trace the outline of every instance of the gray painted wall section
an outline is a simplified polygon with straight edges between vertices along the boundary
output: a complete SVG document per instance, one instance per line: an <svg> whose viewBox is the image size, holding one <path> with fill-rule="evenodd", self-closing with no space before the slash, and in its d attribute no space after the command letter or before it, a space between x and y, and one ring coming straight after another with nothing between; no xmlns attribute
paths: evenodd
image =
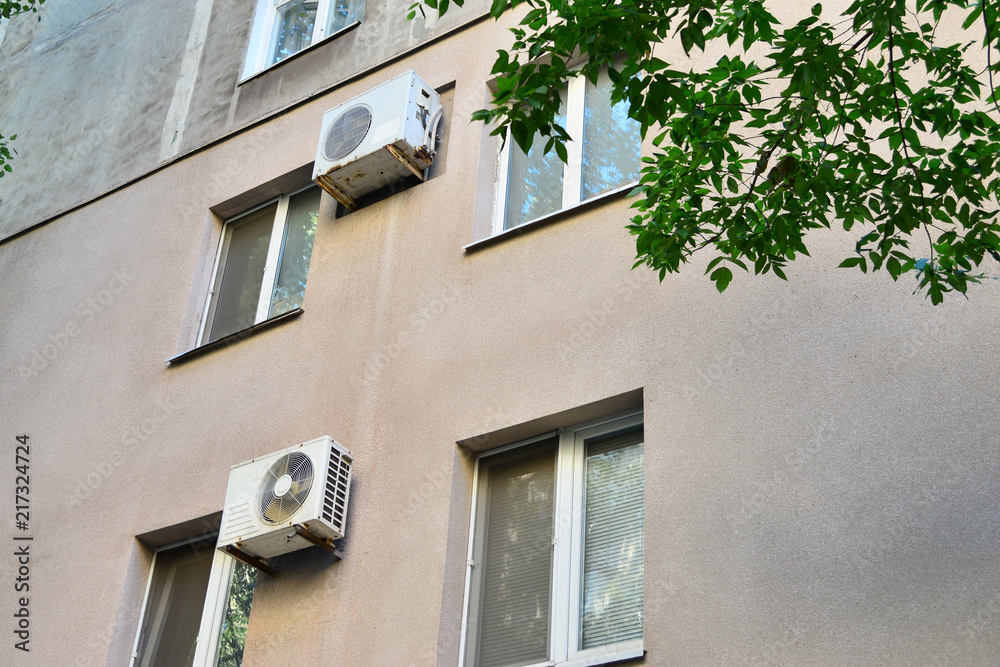
<svg viewBox="0 0 1000 667"><path fill-rule="evenodd" d="M4 31L0 48L0 134L17 134L14 172L0 179L0 241L101 195L173 159L289 108L483 15L488 1L475 0L449 12L445 19L405 21L409 0L368 1L360 27L309 50L261 75L239 84L256 4L251 0L124 0L80 3L72 0L49 0L38 15L17 16Z"/></svg>

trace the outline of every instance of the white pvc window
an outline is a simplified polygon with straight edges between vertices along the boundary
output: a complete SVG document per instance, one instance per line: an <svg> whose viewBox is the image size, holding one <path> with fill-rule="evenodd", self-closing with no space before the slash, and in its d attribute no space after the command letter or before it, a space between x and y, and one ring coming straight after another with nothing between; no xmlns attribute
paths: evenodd
<svg viewBox="0 0 1000 667"><path fill-rule="evenodd" d="M300 51L359 22L363 14L364 0L259 0L251 37L251 41L244 73L244 78L271 66Z"/></svg>
<svg viewBox="0 0 1000 667"><path fill-rule="evenodd" d="M286 195L226 221L216 263L216 269L206 306L198 344L205 344L300 307L303 301L317 223L321 192L318 187L312 186L291 196Z"/></svg>
<svg viewBox="0 0 1000 667"><path fill-rule="evenodd" d="M154 552L143 612L140 621L132 663L136 667L187 667L193 664L202 612L209 581L214 553L215 537L210 536L160 548Z"/></svg>
<svg viewBox="0 0 1000 667"><path fill-rule="evenodd" d="M644 546L644 455L641 413L577 427L481 456L477 460L463 652L464 667L510 667L532 665L595 665L642 655Z"/></svg>
<svg viewBox="0 0 1000 667"><path fill-rule="evenodd" d="M499 233L573 206L597 196L635 183L639 178L641 139L639 123L628 117L626 103L610 104L611 82L605 70L594 83L582 77L571 79L563 96L563 108L555 123L565 128L572 140L566 144L568 161L563 164L553 149L548 154L542 153L548 139L536 134L529 152L525 153L509 137L500 153L494 232Z"/></svg>
<svg viewBox="0 0 1000 667"><path fill-rule="evenodd" d="M213 534L189 539L156 549L152 559L145 598L131 663L132 667L238 667L241 663L256 576L254 570L216 549L217 535Z"/></svg>

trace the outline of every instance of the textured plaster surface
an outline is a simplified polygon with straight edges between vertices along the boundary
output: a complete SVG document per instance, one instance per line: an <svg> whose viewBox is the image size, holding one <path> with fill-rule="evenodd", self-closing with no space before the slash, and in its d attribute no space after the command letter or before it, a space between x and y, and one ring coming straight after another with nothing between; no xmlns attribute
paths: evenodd
<svg viewBox="0 0 1000 667"><path fill-rule="evenodd" d="M316 548L281 557L279 578L262 581L255 596L244 665L269 666L295 655L303 665L458 665L473 459L455 441L494 433L641 388L646 432L645 664L650 665L994 664L1000 652L1000 479L997 292L990 284L936 309L912 293L913 285L833 269L854 243L836 234L817 234L814 255L789 271L790 281L739 278L720 296L696 267L661 283L644 270L629 271L635 248L623 227L628 201L615 200L471 254L460 250L482 223L481 194L494 186L481 164L482 128L457 120L481 105L494 51L505 44L504 32L485 22L232 137L0 246L0 439L29 432L32 445L32 508L36 538L32 569L32 663L2 645L0 664L121 665L135 635L151 552L135 537L220 511L230 465L328 433L356 456L345 559L337 564ZM444 140L449 169L439 177L339 219L324 197L302 317L174 368L163 363L197 328L206 268L210 273L221 221L210 209L310 163L323 111L408 68L438 87L454 82L453 117ZM148 143L123 165L94 162L104 184L158 152L161 126L152 122ZM0 476L0 495L13 497L13 474ZM187 44L190 25L178 25L172 47ZM14 563L0 558L0 579L12 581ZM119 18L141 3L120 3ZM148 111L166 114L167 99Z"/></svg>
<svg viewBox="0 0 1000 667"><path fill-rule="evenodd" d="M408 0L367 1L362 25L240 84L256 3L243 0L103 0L96 2L50 0L38 15L20 15L0 37L0 134L17 134L15 171L0 180L0 240L98 196L188 152L250 126L419 46L423 43L482 16L486 0L474 0L442 19L406 21Z"/></svg>

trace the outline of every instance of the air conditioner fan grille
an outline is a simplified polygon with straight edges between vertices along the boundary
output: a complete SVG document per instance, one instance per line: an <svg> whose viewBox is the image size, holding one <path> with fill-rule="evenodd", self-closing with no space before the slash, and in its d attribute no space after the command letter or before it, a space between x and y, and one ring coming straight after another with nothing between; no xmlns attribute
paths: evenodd
<svg viewBox="0 0 1000 667"><path fill-rule="evenodd" d="M261 488L257 508L262 521L269 524L278 524L287 521L303 505L312 487L314 475L313 466L309 457L301 452L292 452L277 459L269 468L264 477Z"/></svg>
<svg viewBox="0 0 1000 667"><path fill-rule="evenodd" d="M372 117L372 111L367 105L359 104L346 109L332 124L325 139L323 153L328 160L335 161L347 156L359 146L366 136L371 125Z"/></svg>

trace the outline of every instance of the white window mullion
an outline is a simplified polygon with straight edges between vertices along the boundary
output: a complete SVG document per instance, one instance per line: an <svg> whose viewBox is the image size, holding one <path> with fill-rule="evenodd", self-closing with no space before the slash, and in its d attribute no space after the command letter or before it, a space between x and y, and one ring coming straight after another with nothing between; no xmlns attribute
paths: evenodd
<svg viewBox="0 0 1000 667"><path fill-rule="evenodd" d="M255 15L255 19L251 29L248 52L243 74L243 79L263 68L267 52L269 48L268 41L274 14L274 0L258 0Z"/></svg>
<svg viewBox="0 0 1000 667"><path fill-rule="evenodd" d="M312 40L312 44L317 43L326 36L326 28L330 18L329 14L331 6L331 0L318 0L318 4Z"/></svg>
<svg viewBox="0 0 1000 667"><path fill-rule="evenodd" d="M573 656L580 648L583 575L583 561L586 513L586 446L584 438L576 431L566 436L572 448L572 461L573 465L571 473L574 482L572 499L574 518L570 542L571 554L567 578L570 582L567 612L569 630L568 643L568 655Z"/></svg>
<svg viewBox="0 0 1000 667"><path fill-rule="evenodd" d="M262 58L257 70L271 66L275 61L278 40L275 32L279 23L279 18L283 6L288 4L293 0L269 0L271 7L267 12L267 18L264 35L266 40L264 48L262 50Z"/></svg>
<svg viewBox="0 0 1000 667"><path fill-rule="evenodd" d="M586 89L586 79L582 76L577 76L569 80L566 97L566 129L572 140L566 143L567 155L567 161L564 168L563 209L579 204L581 198L582 182L581 178L582 168L583 133L584 119L584 104Z"/></svg>
<svg viewBox="0 0 1000 667"><path fill-rule="evenodd" d="M236 560L220 551L216 550L213 560L206 598L200 626L193 663L195 667L214 665L217 656L225 603L229 595L229 589Z"/></svg>
<svg viewBox="0 0 1000 667"><path fill-rule="evenodd" d="M470 608L474 569L477 565L475 558L477 516L481 503L479 499L480 485L480 459L476 457L473 469L472 503L470 515L469 538L467 554L467 563L465 581L465 591L463 603L462 622L460 641L460 657L459 666L464 667L468 664L466 659L468 648L468 634L470 618Z"/></svg>
<svg viewBox="0 0 1000 667"><path fill-rule="evenodd" d="M138 653L144 632L144 624L147 623L146 612L146 602L149 598L151 588L153 582L156 563L156 558L158 551L154 551L150 564L145 593L143 597L143 606L140 614L137 634L134 642L130 665L135 665L138 657Z"/></svg>
<svg viewBox="0 0 1000 667"><path fill-rule="evenodd" d="M510 170L510 157L513 143L513 138L509 133L499 153L498 176L496 190L496 208L492 233L497 234L504 231L506 216Z"/></svg>
<svg viewBox="0 0 1000 667"><path fill-rule="evenodd" d="M222 270L222 266L223 258L227 256L228 248L228 244L230 237L228 226L224 226L221 235L213 270L212 278L209 287L208 296L203 309L202 318L199 328L197 339L197 345L201 345L205 343L206 332L207 324L212 317L211 314L217 304L217 300L215 294Z"/></svg>
<svg viewBox="0 0 1000 667"><path fill-rule="evenodd" d="M273 61L276 45L276 41L274 32L278 17L280 6L285 3L280 0L267 0L268 7L265 11L265 19L263 29L261 46L256 70L262 69L270 65Z"/></svg>
<svg viewBox="0 0 1000 667"><path fill-rule="evenodd" d="M286 222L289 203L289 196L282 196L279 201L270 240L255 320L255 324L268 319L274 289Z"/></svg>
<svg viewBox="0 0 1000 667"><path fill-rule="evenodd" d="M572 582L568 575L572 567L574 525L578 520L579 513L574 506L575 488L576 484L573 474L574 466L573 433L561 433L559 442L556 471L556 487L555 506L552 598L550 604L551 623L550 628L550 658L557 662L566 660L569 655L570 637L574 632L567 614L572 594Z"/></svg>

